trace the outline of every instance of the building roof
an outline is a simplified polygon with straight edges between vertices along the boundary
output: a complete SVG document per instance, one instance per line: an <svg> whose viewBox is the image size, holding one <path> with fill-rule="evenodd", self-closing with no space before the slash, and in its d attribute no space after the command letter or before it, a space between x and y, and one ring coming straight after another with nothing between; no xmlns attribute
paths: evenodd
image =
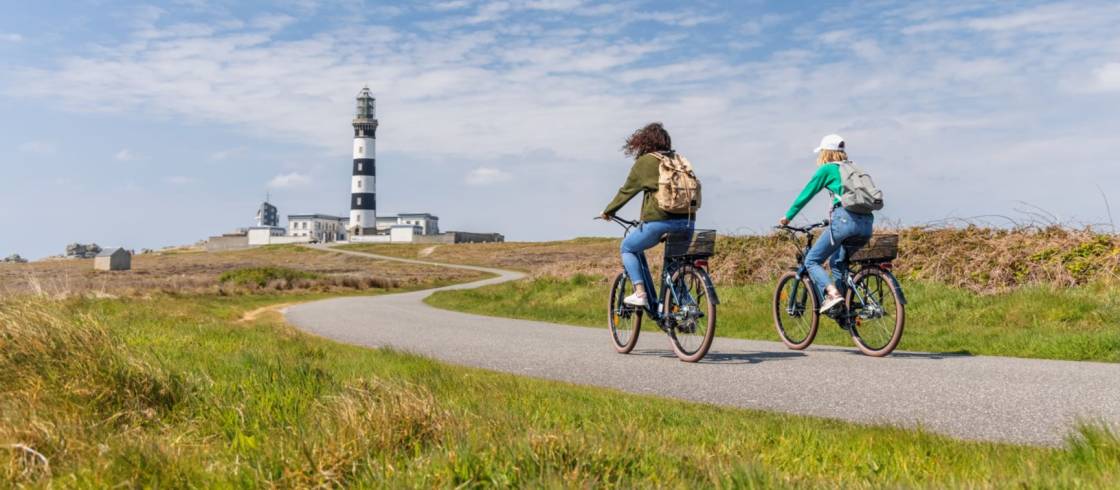
<svg viewBox="0 0 1120 490"><path fill-rule="evenodd" d="M297 219L322 219L327 220L342 221L346 219L336 216L321 214L292 214L288 215L288 220Z"/></svg>
<svg viewBox="0 0 1120 490"><path fill-rule="evenodd" d="M429 213L399 213L399 217L422 217L430 219L438 220L439 218Z"/></svg>
<svg viewBox="0 0 1120 490"><path fill-rule="evenodd" d="M98 253L96 257L108 257L113 255L120 251L127 253L127 251L122 248L118 247L112 248L107 248Z"/></svg>

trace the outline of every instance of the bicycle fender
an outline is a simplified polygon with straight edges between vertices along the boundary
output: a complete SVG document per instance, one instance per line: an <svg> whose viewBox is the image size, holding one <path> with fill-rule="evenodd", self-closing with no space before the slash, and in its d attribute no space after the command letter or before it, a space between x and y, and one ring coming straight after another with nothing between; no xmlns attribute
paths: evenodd
<svg viewBox="0 0 1120 490"><path fill-rule="evenodd" d="M720 300L717 291L709 274L705 270L702 276L706 286L711 292L711 296L709 300L712 304L716 305L720 305Z"/></svg>
<svg viewBox="0 0 1120 490"><path fill-rule="evenodd" d="M906 293L903 292L903 285L898 283L898 277L883 268L879 268L887 277L887 281L890 281L890 285L894 286L896 292L898 290L898 300L902 301L903 305L906 305Z"/></svg>

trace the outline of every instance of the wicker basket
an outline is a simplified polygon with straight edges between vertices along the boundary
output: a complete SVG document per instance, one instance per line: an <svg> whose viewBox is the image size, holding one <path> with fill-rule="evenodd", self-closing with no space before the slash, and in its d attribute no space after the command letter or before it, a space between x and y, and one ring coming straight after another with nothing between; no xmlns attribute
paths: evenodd
<svg viewBox="0 0 1120 490"><path fill-rule="evenodd" d="M709 257L713 255L715 246L716 234L716 230L705 230L697 229L690 237L688 233L673 233L669 234L666 240L665 253L666 257Z"/></svg>
<svg viewBox="0 0 1120 490"><path fill-rule="evenodd" d="M877 234L872 236L868 244L854 253L849 259L850 262L869 263L878 263L889 262L898 257L898 246L899 236L896 234Z"/></svg>

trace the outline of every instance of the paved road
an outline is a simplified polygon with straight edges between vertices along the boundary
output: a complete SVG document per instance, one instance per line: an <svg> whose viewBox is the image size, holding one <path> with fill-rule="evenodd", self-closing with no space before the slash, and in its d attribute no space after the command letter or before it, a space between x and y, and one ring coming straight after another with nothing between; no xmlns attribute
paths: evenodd
<svg viewBox="0 0 1120 490"><path fill-rule="evenodd" d="M289 321L305 331L349 343L373 347L388 346L453 363L535 377L723 405L810 415L860 422L915 427L960 438L1044 445L1060 445L1079 420L1090 420L1120 427L1120 365L1116 364L898 352L880 360L863 356L852 348L820 346L803 352L789 351L781 343L718 338L704 362L689 365L676 360L663 333L644 330L634 353L625 356L614 353L606 330L529 321L493 318L434 309L421 302L432 290L394 295L330 299L291 307L286 314ZM441 289L469 288L521 278L523 274L479 267L463 267L498 274L496 278Z"/></svg>

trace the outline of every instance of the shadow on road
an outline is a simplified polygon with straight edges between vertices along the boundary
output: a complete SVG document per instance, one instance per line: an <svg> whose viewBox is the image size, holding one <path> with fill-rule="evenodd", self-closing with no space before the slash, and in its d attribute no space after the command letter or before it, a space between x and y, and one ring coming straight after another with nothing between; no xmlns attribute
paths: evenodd
<svg viewBox="0 0 1120 490"><path fill-rule="evenodd" d="M768 361L781 360L797 357L804 357L806 353L790 351L792 352L710 352L698 363L703 364L755 364ZM655 356L667 358L675 358L677 357L673 351L669 350L656 349L654 350L636 350L631 353L634 355Z"/></svg>
<svg viewBox="0 0 1120 490"><path fill-rule="evenodd" d="M910 359L916 359L939 360L952 358L975 357L970 351L964 350L959 351L945 352L894 352L885 357L889 358ZM854 348L814 348L813 350L828 352L834 352L860 356L865 357L860 351Z"/></svg>

